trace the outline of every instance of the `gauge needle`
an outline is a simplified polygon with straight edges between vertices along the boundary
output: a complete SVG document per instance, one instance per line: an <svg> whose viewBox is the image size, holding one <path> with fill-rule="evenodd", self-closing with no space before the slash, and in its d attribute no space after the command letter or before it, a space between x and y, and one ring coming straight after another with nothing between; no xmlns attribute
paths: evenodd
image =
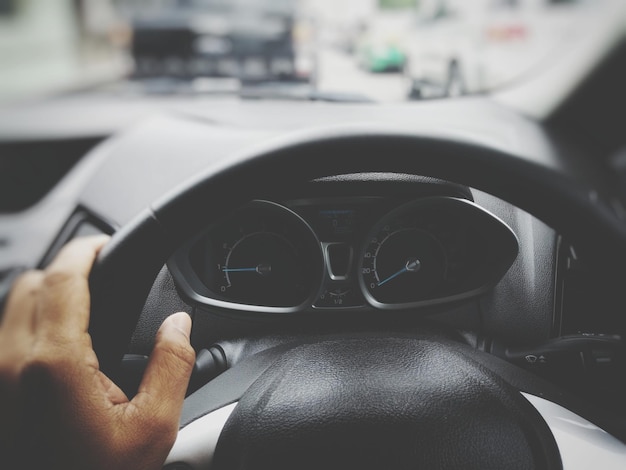
<svg viewBox="0 0 626 470"><path fill-rule="evenodd" d="M221 270L226 273L235 272L255 272L262 275L268 275L271 271L271 265L267 264L260 264L255 267L237 268L233 268L225 267Z"/></svg>
<svg viewBox="0 0 626 470"><path fill-rule="evenodd" d="M402 274L406 272L415 272L419 270L421 266L421 264L419 260L415 258L409 258L403 268L381 281L376 285L379 287L391 280Z"/></svg>

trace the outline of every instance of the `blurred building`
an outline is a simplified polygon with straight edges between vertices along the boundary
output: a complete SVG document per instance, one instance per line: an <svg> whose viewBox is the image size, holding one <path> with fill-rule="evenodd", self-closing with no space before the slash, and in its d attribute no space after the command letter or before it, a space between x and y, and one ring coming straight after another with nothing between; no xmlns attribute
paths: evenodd
<svg viewBox="0 0 626 470"><path fill-rule="evenodd" d="M125 63L117 43L123 42L123 28L109 0L0 0L0 102L22 99L37 94L49 93L98 81L106 80L124 73Z"/></svg>

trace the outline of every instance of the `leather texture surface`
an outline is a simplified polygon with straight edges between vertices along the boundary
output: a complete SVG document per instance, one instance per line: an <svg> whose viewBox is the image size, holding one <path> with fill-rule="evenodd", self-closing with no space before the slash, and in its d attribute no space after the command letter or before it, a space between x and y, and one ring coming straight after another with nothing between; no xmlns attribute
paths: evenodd
<svg viewBox="0 0 626 470"><path fill-rule="evenodd" d="M193 311L192 307L184 302L178 294L171 275L168 269L164 266L157 277L147 298L140 317L132 337L128 353L135 354L149 355L152 349L157 331L164 320L170 315L177 312L182 311L192 315Z"/></svg>
<svg viewBox="0 0 626 470"><path fill-rule="evenodd" d="M243 396L221 435L215 455L214 469L413 469L417 468L502 469L541 469L562 468L553 438L542 419L515 389L456 347L426 338L372 337L325 341L301 345L286 353L262 374Z"/></svg>
<svg viewBox="0 0 626 470"><path fill-rule="evenodd" d="M484 325L484 333L491 338L496 338L511 345L539 343L547 340L552 332L554 304L554 279L556 268L556 245L557 235L552 229L530 215L480 191L474 191L474 196L478 204L490 210L504 221L517 234L519 242L519 253L511 268L489 296L483 296L480 303Z"/></svg>

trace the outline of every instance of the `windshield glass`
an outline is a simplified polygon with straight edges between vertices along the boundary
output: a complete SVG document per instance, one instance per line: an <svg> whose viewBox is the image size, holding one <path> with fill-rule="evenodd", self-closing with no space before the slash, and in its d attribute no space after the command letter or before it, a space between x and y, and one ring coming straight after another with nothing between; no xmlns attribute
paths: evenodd
<svg viewBox="0 0 626 470"><path fill-rule="evenodd" d="M48 93L102 86L133 87L147 93L215 93L288 94L312 97L393 102L458 96L493 90L527 80L566 52L585 34L594 34L616 4L626 5L622 0L49 0L0 0L0 103Z"/></svg>

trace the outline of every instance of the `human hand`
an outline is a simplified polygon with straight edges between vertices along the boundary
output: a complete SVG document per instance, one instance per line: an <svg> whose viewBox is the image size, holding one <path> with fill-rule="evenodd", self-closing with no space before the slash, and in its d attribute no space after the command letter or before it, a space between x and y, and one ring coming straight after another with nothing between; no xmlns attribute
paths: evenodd
<svg viewBox="0 0 626 470"><path fill-rule="evenodd" d="M131 400L107 377L100 371L88 331L90 304L88 278L91 267L99 251L107 241L109 237L89 237L69 242L45 271L30 271L21 276L13 287L0 323L0 455L3 461L14 463L12 468L149 469L160 469L176 438L182 405L195 357L189 342L191 319L182 311L167 318L159 329L149 363L136 396Z"/></svg>

